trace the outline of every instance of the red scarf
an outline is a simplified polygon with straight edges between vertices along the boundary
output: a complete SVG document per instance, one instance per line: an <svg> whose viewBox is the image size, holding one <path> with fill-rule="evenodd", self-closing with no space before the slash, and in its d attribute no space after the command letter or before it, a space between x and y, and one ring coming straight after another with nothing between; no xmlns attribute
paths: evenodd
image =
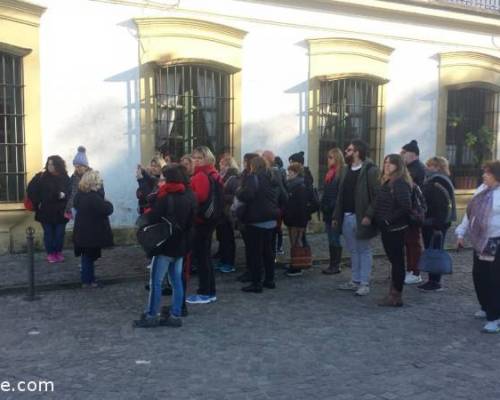
<svg viewBox="0 0 500 400"><path fill-rule="evenodd" d="M158 193L158 198L164 197L165 196L169 193L176 193L181 192L181 193L185 191L185 185L182 183L171 183L167 182L159 188Z"/></svg>
<svg viewBox="0 0 500 400"><path fill-rule="evenodd" d="M337 169L336 165L334 165L331 167L330 168L325 176L324 182L327 184L329 184L332 182L336 175Z"/></svg>

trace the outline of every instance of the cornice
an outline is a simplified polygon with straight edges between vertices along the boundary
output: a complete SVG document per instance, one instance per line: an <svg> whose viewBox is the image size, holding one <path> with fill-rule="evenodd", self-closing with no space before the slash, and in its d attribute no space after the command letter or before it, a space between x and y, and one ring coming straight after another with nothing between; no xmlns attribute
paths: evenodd
<svg viewBox="0 0 500 400"><path fill-rule="evenodd" d="M308 39L309 47L309 51L311 56L327 54L345 54L356 55L370 58L378 61L387 62L394 49L390 47L377 43L365 40L349 38L320 38L316 39Z"/></svg>
<svg viewBox="0 0 500 400"><path fill-rule="evenodd" d="M46 8L42 6L33 3L20 0L2 0L1 5L0 3L0 8L6 8L26 13L40 17L45 12Z"/></svg>
<svg viewBox="0 0 500 400"><path fill-rule="evenodd" d="M19 0L2 0L0 3L0 19L13 22L20 23L38 28L41 15L45 12L46 8L35 4Z"/></svg>
<svg viewBox="0 0 500 400"><path fill-rule="evenodd" d="M439 56L441 68L446 68L462 66L473 67L478 67L490 70L495 72L500 73L500 58L488 54L473 52L454 52L440 53Z"/></svg>

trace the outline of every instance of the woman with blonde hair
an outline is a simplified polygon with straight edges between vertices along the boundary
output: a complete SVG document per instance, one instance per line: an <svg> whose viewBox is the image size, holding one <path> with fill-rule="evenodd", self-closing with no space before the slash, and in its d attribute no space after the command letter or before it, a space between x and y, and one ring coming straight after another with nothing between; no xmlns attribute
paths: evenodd
<svg viewBox="0 0 500 400"><path fill-rule="evenodd" d="M425 248L436 247L442 249L444 245L446 234L452 222L456 220L456 209L454 187L449 177L450 173L448 160L444 157L436 156L431 158L426 162L427 174L422 190L424 196L427 204L427 209L423 226L422 227L422 234ZM442 290L441 283L441 275L435 274L429 274L428 281L418 286L419 289L424 292L434 292Z"/></svg>
<svg viewBox="0 0 500 400"><path fill-rule="evenodd" d="M375 220L381 231L382 243L387 256L391 264L391 284L389 294L380 301L379 305L386 306L399 307L403 305L402 294L405 277L404 237L409 225L409 220L412 204L411 200L412 180L401 156L397 154L390 154L385 157L381 179L381 186L375 200Z"/></svg>
<svg viewBox="0 0 500 400"><path fill-rule="evenodd" d="M336 205L339 186L339 177L344 167L345 163L342 151L337 147L332 147L327 154L327 160L328 170L325 176L324 183L323 194L321 200L321 208L329 245L329 266L321 272L328 275L337 274L341 272L340 266L342 255L342 247L340 241L340 236L332 226L333 213Z"/></svg>
<svg viewBox="0 0 500 400"><path fill-rule="evenodd" d="M85 173L82 177L79 184L79 190L74 199L74 207L77 212L75 218L73 237L75 257L81 256L81 279L83 288L95 288L100 286L96 281L94 271L94 261L101 257L101 249L113 246L113 236L110 225L109 217L113 212L113 205L108 201L104 197L101 190L103 183L98 171L90 170Z"/></svg>

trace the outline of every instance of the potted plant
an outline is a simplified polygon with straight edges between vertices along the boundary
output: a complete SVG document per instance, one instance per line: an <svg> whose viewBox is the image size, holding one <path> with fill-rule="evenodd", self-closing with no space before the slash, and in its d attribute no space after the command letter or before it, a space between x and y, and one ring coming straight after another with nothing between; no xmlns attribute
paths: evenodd
<svg viewBox="0 0 500 400"><path fill-rule="evenodd" d="M467 132L465 135L465 139L464 143L472 149L474 160L474 167L479 170L484 162L485 161L492 158L493 154L493 150L496 138L496 136L492 129L484 125L478 129L474 131ZM471 186L475 187L475 182L471 182Z"/></svg>

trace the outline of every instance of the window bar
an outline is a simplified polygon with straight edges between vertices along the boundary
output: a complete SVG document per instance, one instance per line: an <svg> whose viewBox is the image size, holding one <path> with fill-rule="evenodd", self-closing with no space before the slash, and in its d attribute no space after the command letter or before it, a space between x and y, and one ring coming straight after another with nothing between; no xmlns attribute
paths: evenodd
<svg viewBox="0 0 500 400"><path fill-rule="evenodd" d="M15 60L12 56L12 74L14 86L12 92L13 96L14 114L14 122L13 126L14 130L14 138L16 144L14 148L15 160L15 169L16 173L20 172L19 171L19 161L18 156L17 145L19 142L17 127L17 116L18 112L17 107L17 88L15 85L16 81ZM16 196L16 201L20 200L18 197L19 189L19 183L17 178L17 173L15 178Z"/></svg>
<svg viewBox="0 0 500 400"><path fill-rule="evenodd" d="M4 129L5 139L4 137L5 145L4 149L5 159L4 161L5 165L5 189L6 201L9 201L8 178L8 171L9 173L8 164L8 152L7 150L9 141L8 137L7 124L7 90L6 73L5 64L6 62L4 53L2 56L2 81L4 84L2 89L4 98L3 111L4 115L3 117Z"/></svg>

